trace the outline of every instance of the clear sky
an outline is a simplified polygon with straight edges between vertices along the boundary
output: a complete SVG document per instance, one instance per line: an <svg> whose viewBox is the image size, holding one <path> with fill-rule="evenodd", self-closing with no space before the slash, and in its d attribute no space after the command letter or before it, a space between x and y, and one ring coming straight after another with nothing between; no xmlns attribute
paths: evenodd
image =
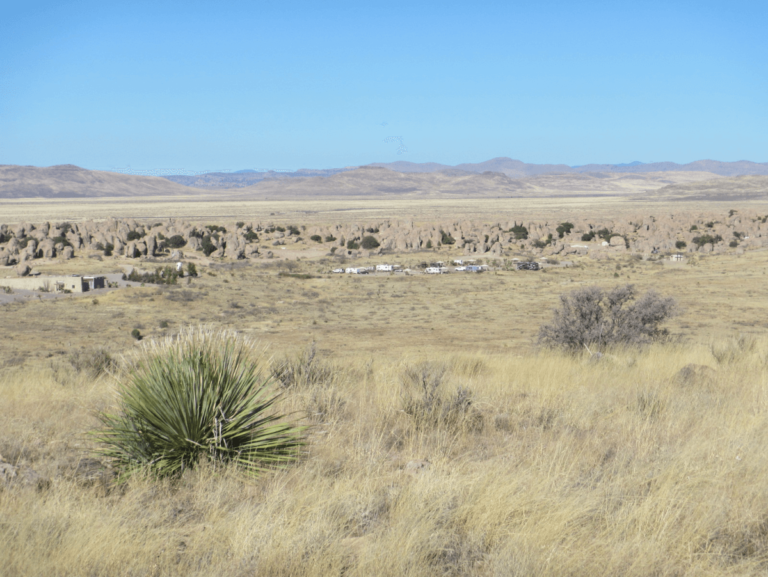
<svg viewBox="0 0 768 577"><path fill-rule="evenodd" d="M768 161L768 3L764 0L624 2L556 1L497 2L322 2L70 1L0 0L0 164L52 165L69 163L89 168L177 169L324 168L401 160L454 164L507 156L528 162L569 164L674 161L683 163L701 159Z"/></svg>

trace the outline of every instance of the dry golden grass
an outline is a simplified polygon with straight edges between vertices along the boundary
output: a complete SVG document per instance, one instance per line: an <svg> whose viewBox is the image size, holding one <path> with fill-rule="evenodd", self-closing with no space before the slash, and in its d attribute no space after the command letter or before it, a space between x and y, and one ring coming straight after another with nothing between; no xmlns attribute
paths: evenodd
<svg viewBox="0 0 768 577"><path fill-rule="evenodd" d="M472 275L356 277L326 274L339 262L310 259L211 265L197 261L202 276L174 287L146 287L42 301L31 299L0 307L4 343L0 347L0 451L7 462L34 469L52 481L44 490L14 486L0 490L0 573L11 575L639 575L763 575L768 561L767 425L766 252L760 249L740 255L702 256L683 266L634 260L625 254L603 262L576 258L574 268ZM297 466L252 482L231 471L196 470L176 484L137 478L122 490L83 477L82 466L91 448L86 432L98 425L93 413L113 403L112 380L75 371L68 355L105 348L116 356L134 348L132 328L153 339L197 323L236 329L260 340L279 361L316 341L321 361L332 365L333 383L287 391L287 408L304 411L314 427L306 456ZM531 344L561 293L593 283L608 288L627 281L677 298L685 312L669 326L680 342L638 351L619 351L597 363L537 350ZM465 418L431 425L406 413L401 382L408 369L426 362L447 367L442 387L449 398L460 386L472 392L472 408ZM68 262L34 263L42 273L114 272L122 261L78 258ZM713 367L714 377L685 382L675 376L689 362ZM459 255L456 250L385 257L405 265ZM383 214L417 212L428 205L381 205ZM427 459L432 466L418 473L405 465ZM374 204L349 205L361 215ZM435 210L455 214L456 206L448 203ZM298 204L275 219L300 213ZM313 278L278 276L290 270ZM558 200L564 213L578 208ZM234 207L215 203L213 212ZM489 215L492 203L476 208Z"/></svg>
<svg viewBox="0 0 768 577"><path fill-rule="evenodd" d="M307 411L314 428L306 459L290 469L247 482L233 471L215 472L203 467L176 484L138 479L120 491L84 483L71 473L88 442L83 434L96 424L92 413L111 402L111 382L106 378L93 381L74 374L57 382L49 369L5 372L0 409L5 421L0 440L4 457L28 464L52 477L52 485L43 491L13 487L0 492L0 567L9 575L763 575L768 563L768 490L764 481L768 435L766 380L768 342L749 339L718 344L719 363L706 345L656 346L643 351L618 352L596 363L552 353L525 356L435 353L381 361L362 356L336 363L334 384L309 390L290 388L285 401L290 408ZM472 411L466 422L421 426L402 410L401 379L406 368L424 361L448 367L441 387L451 394L459 385L472 391ZM682 383L674 375L689 362L715 367L713 379ZM432 466L411 475L405 465L412 460L427 460Z"/></svg>

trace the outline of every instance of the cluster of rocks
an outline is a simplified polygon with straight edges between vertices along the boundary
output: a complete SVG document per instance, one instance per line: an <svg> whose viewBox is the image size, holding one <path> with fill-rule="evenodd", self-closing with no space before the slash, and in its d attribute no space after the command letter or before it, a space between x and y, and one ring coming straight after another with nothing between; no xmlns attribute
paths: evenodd
<svg viewBox="0 0 768 577"><path fill-rule="evenodd" d="M183 257L181 250L203 252L208 258L239 259L272 257L271 247L303 242L313 246L322 246L337 255L364 256L386 252L405 252L454 246L467 255L501 257L524 251L539 255L572 254L589 254L596 258L615 252L627 251L641 253L681 251L720 252L768 246L766 217L746 211L727 211L719 214L680 213L654 216L646 214L614 219L570 218L568 222L541 220L511 221L491 223L464 221L422 224L401 220L316 226L293 225L284 227L270 222L239 223L225 227L172 220L152 223L126 219L57 224L48 223L36 224L0 225L0 266L17 265L20 275L29 270L27 262L37 258L71 258L79 251L95 251L108 256L131 258L166 256L175 259ZM363 243L365 236L372 236L376 242ZM702 238L710 238L713 242L702 242Z"/></svg>

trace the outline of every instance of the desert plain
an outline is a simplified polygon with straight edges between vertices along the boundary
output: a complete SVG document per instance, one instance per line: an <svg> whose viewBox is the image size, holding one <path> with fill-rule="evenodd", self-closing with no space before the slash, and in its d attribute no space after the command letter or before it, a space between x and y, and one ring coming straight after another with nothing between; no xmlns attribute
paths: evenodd
<svg viewBox="0 0 768 577"><path fill-rule="evenodd" d="M759 575L768 569L768 490L763 480L768 460L768 302L765 291L768 266L768 202L759 194L728 195L728 185L709 189L688 175L672 192L562 193L501 198L441 195L269 198L211 196L0 200L7 266L0 268L0 286L24 264L41 275L112 274L193 263L197 272L170 285L135 282L129 287L60 295L8 292L0 307L0 412L4 425L0 431L0 566L10 575ZM114 410L122 363L148 342L171 338L190 325L235 331L259 343L254 353L268 376L284 361L301 366L314 378L281 386L283 408L309 427L306 447L298 463L251 480L232 468L197 467L173 482L139 477L119 486L88 432L99 428L98 412ZM668 322L669 339L643 347L571 354L538 346L537 334L565 293L592 285L608 288L627 284L676 298L680 313ZM410 408L430 386L444 404L461 402L460 417L425 422ZM395 263L408 273L342 274L332 270ZM482 273L453 272L454 260L488 265ZM34 250L7 248L16 236L35 238ZM179 254L159 245L177 233L185 238ZM424 266L446 262L446 274L424 274ZM367 235L378 239L375 249L352 248ZM542 262L542 270L516 270L515 262ZM206 234L214 245L209 255L201 248ZM705 233L721 240L697 244ZM574 225L560 237L562 222Z"/></svg>

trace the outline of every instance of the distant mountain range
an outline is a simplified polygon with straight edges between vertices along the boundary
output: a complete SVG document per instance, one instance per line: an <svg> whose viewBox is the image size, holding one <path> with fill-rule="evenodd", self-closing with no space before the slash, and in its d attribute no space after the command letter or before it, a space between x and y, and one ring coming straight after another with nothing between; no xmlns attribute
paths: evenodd
<svg viewBox="0 0 768 577"><path fill-rule="evenodd" d="M672 162L643 163L638 161L622 164L592 164L572 167L564 164L532 164L504 157L500 157L479 163L464 163L453 166L436 163L414 163L406 161L400 161L389 163L374 163L366 166L384 167L399 173L423 173L446 172L453 174L495 172L514 179L549 174L678 172L682 171L707 172L722 176L768 175L768 163L756 163L748 161L726 162L703 160L681 165ZM192 176L182 175L172 175L162 177L188 187L215 189L248 187L263 181L313 177L327 177L359 168L354 166L342 168L322 169L301 169L292 172L262 171L247 169L231 172L215 172Z"/></svg>
<svg viewBox="0 0 768 577"><path fill-rule="evenodd" d="M637 161L626 164L594 164L572 167L562 164L531 164L504 157L500 157L476 164L468 163L452 166L435 163L414 163L403 161L388 163L376 163L372 165L385 167L398 172L433 172L454 169L470 172L484 172L488 171L502 173L512 178L522 178L544 174L592 173L605 172L639 173L681 171L708 172L722 176L768 175L768 163L757 163L748 161L726 162L707 160L701 160L686 164L679 164L671 162L642 163Z"/></svg>
<svg viewBox="0 0 768 577"><path fill-rule="evenodd" d="M579 166L530 164L507 158L496 158L482 163L466 163L452 166L435 163L413 163L404 161L331 169L305 169L289 172L243 170L236 173L210 173L197 176L142 176L101 171L91 171L72 165L45 167L0 165L0 199L37 198L159 197L166 196L214 195L218 198L300 198L394 196L507 197L511 196L628 195L655 193L682 198L747 195L751 198L768 197L768 163L700 161L682 165L670 162Z"/></svg>

